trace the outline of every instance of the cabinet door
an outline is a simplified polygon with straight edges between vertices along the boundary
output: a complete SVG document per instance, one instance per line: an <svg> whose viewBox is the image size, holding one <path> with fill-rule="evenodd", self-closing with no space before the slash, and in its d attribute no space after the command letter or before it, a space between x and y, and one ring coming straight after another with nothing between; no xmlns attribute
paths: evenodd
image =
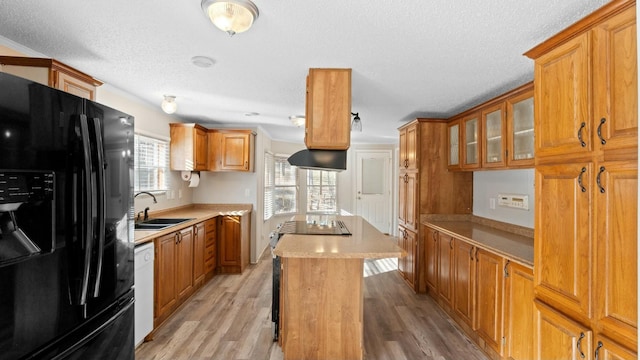
<svg viewBox="0 0 640 360"><path fill-rule="evenodd" d="M599 164L597 179L602 190L596 191L595 200L597 207L597 246L595 256L594 276L596 286L594 295L595 303L595 317L604 334L632 348L637 348L638 288L637 283L637 204L638 196L637 161L613 162Z"/></svg>
<svg viewBox="0 0 640 360"><path fill-rule="evenodd" d="M417 178L418 174L409 172L410 173L400 173L399 180L399 224L409 229L416 231L418 223L418 185Z"/></svg>
<svg viewBox="0 0 640 360"><path fill-rule="evenodd" d="M179 301L180 301L190 295L193 291L193 253L194 246L193 228L191 227L179 231L179 237L177 247L177 266L176 264L177 272L177 296Z"/></svg>
<svg viewBox="0 0 640 360"><path fill-rule="evenodd" d="M399 155L398 164L400 170L405 170L408 168L407 147L407 129L402 127L399 131Z"/></svg>
<svg viewBox="0 0 640 360"><path fill-rule="evenodd" d="M177 277L176 258L177 260L176 246L178 239L177 233L172 233L155 239L156 256L155 263L155 275L154 279L155 291L155 318L161 317L165 314L173 309L177 304L177 290L176 285L177 281Z"/></svg>
<svg viewBox="0 0 640 360"><path fill-rule="evenodd" d="M433 298L437 298L438 280L438 238L439 233L434 229L425 226L423 231L424 241L425 275L425 279L427 291Z"/></svg>
<svg viewBox="0 0 640 360"><path fill-rule="evenodd" d="M402 230L403 236L402 248L407 252L407 256L402 259L403 268L401 271L404 277L411 287L415 290L416 273L415 269L416 251L416 234L413 232L406 229Z"/></svg>
<svg viewBox="0 0 640 360"><path fill-rule="evenodd" d="M502 285L503 273L503 260L501 257L479 248L476 254L476 309L475 313L476 325L476 330L479 336L483 338L489 346L499 354L502 355L502 340L503 332L502 313L503 289Z"/></svg>
<svg viewBox="0 0 640 360"><path fill-rule="evenodd" d="M312 149L346 150L350 147L351 111L351 69L309 69L309 74L307 78L305 141L307 148Z"/></svg>
<svg viewBox="0 0 640 360"><path fill-rule="evenodd" d="M414 170L418 170L418 146L419 140L418 138L419 134L418 129L419 123L416 123L411 126L407 128L407 135L406 142L407 146L406 150L407 162L407 169Z"/></svg>
<svg viewBox="0 0 640 360"><path fill-rule="evenodd" d="M536 300L535 302L534 329L534 359L539 360L559 359L576 360L591 359L592 349L592 332L565 316L555 310Z"/></svg>
<svg viewBox="0 0 640 360"><path fill-rule="evenodd" d="M469 326L473 326L475 286L475 268L476 263L474 257L475 247L464 241L454 239L453 270L453 297L454 301L453 308L454 312Z"/></svg>
<svg viewBox="0 0 640 360"><path fill-rule="evenodd" d="M250 167L250 137L253 135L246 133L223 133L221 136L221 166L219 170L249 171Z"/></svg>
<svg viewBox="0 0 640 360"><path fill-rule="evenodd" d="M594 344L595 348L594 353L594 360L638 360L637 352L630 351L626 348L621 346L614 341L602 336L596 336Z"/></svg>
<svg viewBox="0 0 640 360"><path fill-rule="evenodd" d="M451 306L453 295L453 275L452 270L453 250L454 246L453 245L454 239L450 236L441 232L439 235L438 250L438 293L440 302L447 307Z"/></svg>
<svg viewBox="0 0 640 360"><path fill-rule="evenodd" d="M462 169L470 169L479 168L481 164L480 151L480 144L479 139L481 139L479 113L475 113L463 118L461 122L462 126L462 159Z"/></svg>
<svg viewBox="0 0 640 360"><path fill-rule="evenodd" d="M451 170L456 170L461 168L460 159L460 120L454 120L448 124L448 142L447 140L448 148L448 168Z"/></svg>
<svg viewBox="0 0 640 360"><path fill-rule="evenodd" d="M86 99L95 100L96 88L93 84L87 83L67 74L57 71L56 72L57 78L55 87L58 89Z"/></svg>
<svg viewBox="0 0 640 360"><path fill-rule="evenodd" d="M508 145L507 158L507 167L517 167L522 166L533 167L534 163L534 106L533 89L523 94L507 100L506 104L507 122L507 141Z"/></svg>
<svg viewBox="0 0 640 360"><path fill-rule="evenodd" d="M592 243L591 232L593 227L591 205L595 185L593 179L593 165L589 163L574 163L562 165L537 166L535 170L535 195L536 199L534 233L534 256L535 260L534 275L537 297L574 317L588 321L591 315Z"/></svg>
<svg viewBox="0 0 640 360"><path fill-rule="evenodd" d="M241 235L240 219L238 216L223 216L220 218L219 229L219 264L222 266L240 266L241 259L240 248L240 239Z"/></svg>
<svg viewBox="0 0 640 360"><path fill-rule="evenodd" d="M203 222L197 224L193 226L194 234L194 238L193 245L194 243L193 260L193 274L194 284L198 286L204 282L205 268L205 246L206 236L205 223Z"/></svg>
<svg viewBox="0 0 640 360"><path fill-rule="evenodd" d="M593 31L593 46L594 52L593 63L594 87L593 91L594 111L595 142L599 144L605 152L605 161L611 156L609 152L616 150L626 149L628 156L637 157L638 112L637 51L636 9L633 7L598 25Z"/></svg>
<svg viewBox="0 0 640 360"><path fill-rule="evenodd" d="M194 156L195 168L201 170L207 169L208 163L208 137L207 133L204 129L198 128L194 128L194 135L195 143Z"/></svg>
<svg viewBox="0 0 640 360"><path fill-rule="evenodd" d="M505 283L505 336L506 340L505 345L505 358L512 360L527 360L533 358L533 339L534 335L533 331L534 309L533 270L518 264L512 263L506 264Z"/></svg>
<svg viewBox="0 0 640 360"><path fill-rule="evenodd" d="M501 103L483 110L482 115L481 133L483 134L482 139L482 148L481 152L482 156L481 166L484 168L489 168L504 167L506 163L504 155L506 147L505 107L505 103Z"/></svg>
<svg viewBox="0 0 640 360"><path fill-rule="evenodd" d="M591 127L590 120L590 101L588 88L590 76L589 69L590 58L589 53L589 34L585 33L568 41L546 54L536 59L534 71L535 93L535 131L536 157L543 157L564 154L586 154L593 149L590 138Z"/></svg>

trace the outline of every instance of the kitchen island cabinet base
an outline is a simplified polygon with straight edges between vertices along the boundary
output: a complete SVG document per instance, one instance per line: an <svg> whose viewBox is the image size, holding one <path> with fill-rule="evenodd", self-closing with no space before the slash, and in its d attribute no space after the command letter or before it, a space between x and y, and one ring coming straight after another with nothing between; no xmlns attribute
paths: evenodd
<svg viewBox="0 0 640 360"><path fill-rule="evenodd" d="M285 359L331 359L336 358L363 359L363 272L364 258L283 258L282 261L280 339Z"/></svg>

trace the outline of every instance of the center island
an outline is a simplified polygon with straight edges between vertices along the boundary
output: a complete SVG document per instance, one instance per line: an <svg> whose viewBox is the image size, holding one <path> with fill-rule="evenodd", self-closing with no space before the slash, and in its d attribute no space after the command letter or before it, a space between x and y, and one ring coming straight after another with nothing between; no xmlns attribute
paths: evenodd
<svg viewBox="0 0 640 360"><path fill-rule="evenodd" d="M360 216L316 215L298 215L291 220L322 224L337 220L342 220L352 235L313 235L285 234L279 240L273 254L281 257L280 308L279 343L282 348L285 360L294 359L363 359L363 267L365 258L398 258L407 255L391 237L382 233Z"/></svg>

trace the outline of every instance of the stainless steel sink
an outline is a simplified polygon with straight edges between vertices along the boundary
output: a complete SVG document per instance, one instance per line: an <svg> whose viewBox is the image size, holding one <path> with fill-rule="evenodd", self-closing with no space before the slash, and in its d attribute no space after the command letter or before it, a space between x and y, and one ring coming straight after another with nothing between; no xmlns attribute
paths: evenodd
<svg viewBox="0 0 640 360"><path fill-rule="evenodd" d="M194 220L191 218L155 218L139 223L135 223L135 230L160 230L169 227L174 226L187 221Z"/></svg>

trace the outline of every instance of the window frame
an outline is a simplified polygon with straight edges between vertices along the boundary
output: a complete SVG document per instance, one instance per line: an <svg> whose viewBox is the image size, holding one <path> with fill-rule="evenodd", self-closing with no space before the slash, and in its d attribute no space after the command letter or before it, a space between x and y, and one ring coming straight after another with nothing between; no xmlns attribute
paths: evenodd
<svg viewBox="0 0 640 360"><path fill-rule="evenodd" d="M170 141L167 139L143 133L135 132L134 137L134 192L145 191L153 193L162 193L170 190L171 173L170 172ZM152 147L160 145L164 149L156 149L151 152L157 152L156 157L152 162L158 161L158 164L152 164L144 166L151 172L157 171L152 187L140 188L140 183L141 175L140 171L142 162L140 158L146 151L142 151L139 147L141 146L140 142L141 138ZM165 162L161 165L159 162Z"/></svg>
<svg viewBox="0 0 640 360"><path fill-rule="evenodd" d="M338 176L337 172L324 170L307 169L305 180L306 200L306 212L314 214L334 213L338 213L338 199L339 195L338 180ZM315 187L319 187L322 189L324 187L330 187L334 188L334 209L318 209L316 210L310 209L311 201L309 201L311 192L310 189ZM322 183L319 185L309 185L309 179L313 177L313 172L320 172L321 183L323 178L323 173L336 177L333 179L334 185L323 185ZM324 193L321 189L320 193Z"/></svg>
<svg viewBox="0 0 640 360"><path fill-rule="evenodd" d="M263 220L266 221L275 216L290 215L297 214L300 207L300 194L299 183L300 179L298 169L297 167L289 165L289 169L293 172L294 184L279 184L276 174L276 162L286 163L289 155L279 154L274 154L265 150L265 172L264 193L263 216ZM278 212L276 204L279 198L275 195L279 194L278 189L294 189L294 194L295 204L291 211Z"/></svg>

